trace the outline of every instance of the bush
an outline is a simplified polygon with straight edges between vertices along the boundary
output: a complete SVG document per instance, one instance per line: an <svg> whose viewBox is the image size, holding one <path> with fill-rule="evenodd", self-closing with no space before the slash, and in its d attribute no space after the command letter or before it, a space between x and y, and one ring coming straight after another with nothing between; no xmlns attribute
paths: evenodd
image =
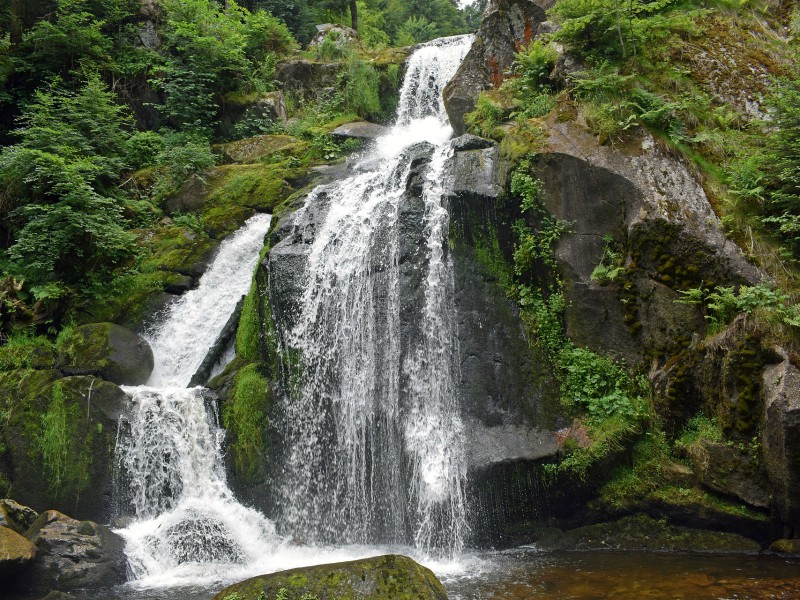
<svg viewBox="0 0 800 600"><path fill-rule="evenodd" d="M352 112L365 119L379 119L382 111L379 90L380 82L380 76L373 66L366 62L358 59L354 59L348 62L346 71L341 75L342 97L342 109L346 112Z"/></svg>

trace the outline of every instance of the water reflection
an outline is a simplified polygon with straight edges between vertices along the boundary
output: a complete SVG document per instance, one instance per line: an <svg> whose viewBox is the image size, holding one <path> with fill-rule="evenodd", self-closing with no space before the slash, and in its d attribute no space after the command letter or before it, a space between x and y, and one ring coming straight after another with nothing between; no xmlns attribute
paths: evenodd
<svg viewBox="0 0 800 600"><path fill-rule="evenodd" d="M639 553L588 552L562 553L541 553L530 547L484 556L479 573L443 579L451 600L513 600L530 598L544 600L637 600L650 599L721 600L770 599L787 600L800 598L800 560L768 556L715 556Z"/></svg>

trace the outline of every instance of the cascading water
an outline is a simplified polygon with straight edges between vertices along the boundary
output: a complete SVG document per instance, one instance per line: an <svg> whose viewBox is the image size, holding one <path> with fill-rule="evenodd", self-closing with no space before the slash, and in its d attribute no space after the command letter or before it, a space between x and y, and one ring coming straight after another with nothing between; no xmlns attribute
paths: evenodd
<svg viewBox="0 0 800 600"><path fill-rule="evenodd" d="M296 321L282 333L282 355L289 371L283 428L286 451L277 481L281 527L298 539L328 543L412 543L423 552L459 552L467 531L464 496L465 472L461 422L456 392L458 373L452 270L446 252L449 217L442 204L444 171L452 150L447 140L453 135L442 103L442 89L453 76L473 42L471 35L437 40L418 49L410 59L398 109L397 125L374 145L379 159L364 160L350 178L319 188L309 196L303 210L327 205L324 222L315 225L314 240L307 254L306 281ZM422 284L422 313L412 317L402 314L403 285L400 271L401 245L398 230L406 183L412 166L406 152L421 141L436 145L423 184L425 256L419 268L428 269ZM403 341L404 319L415 318L418 335Z"/></svg>
<svg viewBox="0 0 800 600"><path fill-rule="evenodd" d="M133 523L119 532L126 541L126 551L134 580L149 579L150 585L166 582L195 582L243 569L280 543L272 523L258 512L240 505L227 486L221 446L224 436L202 388L185 388L209 347L221 331L239 299L247 290L271 219L270 215L255 215L238 232L222 243L215 259L196 290L189 291L168 308L165 320L149 335L156 365L147 386L124 388L131 398L129 409L121 420L117 452L120 468L119 502L134 519Z"/></svg>
<svg viewBox="0 0 800 600"><path fill-rule="evenodd" d="M149 336L157 364L147 387L126 388L132 404L121 422L117 448L120 467L120 504L133 521L121 531L134 580L144 587L212 583L308 564L345 560L376 553L375 547L343 545L357 543L416 545L416 556L426 557L431 550L459 551L467 531L464 502L465 473L456 388L458 355L453 312L453 276L445 251L449 216L442 205L442 180L451 149L447 141L452 136L440 95L471 45L471 35L434 41L419 48L410 59L395 126L369 149L377 151L354 166L352 176L312 192L300 212L325 201L329 211L308 253L308 278L296 327L281 333L283 361L302 384L286 383L295 396L285 403L284 447L288 449L276 489L279 496L279 524L288 536L277 536L273 523L260 513L238 503L226 483L221 446L224 436L203 388L185 388L249 284L270 218L258 215L224 244L199 286L172 305L162 324ZM399 311L404 291L399 273L401 242L397 226L406 183L411 170L410 149L421 141L436 146L422 188L425 270L416 327L420 334L401 343L403 320Z"/></svg>

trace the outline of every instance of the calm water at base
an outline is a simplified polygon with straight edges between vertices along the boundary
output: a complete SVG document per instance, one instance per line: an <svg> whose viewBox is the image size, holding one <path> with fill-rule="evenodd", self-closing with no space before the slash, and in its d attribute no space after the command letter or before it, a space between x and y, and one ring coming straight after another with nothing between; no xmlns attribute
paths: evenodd
<svg viewBox="0 0 800 600"><path fill-rule="evenodd" d="M765 556L712 556L642 553L587 552L561 553L545 553L529 548L521 548L491 555L483 555L480 571L471 576L444 579L451 600L513 600L529 598L543 600L642 600L646 599L671 600L724 600L800 599L800 560Z"/></svg>
<svg viewBox="0 0 800 600"><path fill-rule="evenodd" d="M466 556L455 563L428 564L442 580L451 600L606 600L800 600L800 559L789 559L772 556L714 556L644 553L587 552L565 553L540 552L534 548L524 547L500 552L477 552ZM226 584L199 588L137 589L127 585L114 589L75 595L83 600L188 600L209 599ZM393 553L403 549L392 548Z"/></svg>

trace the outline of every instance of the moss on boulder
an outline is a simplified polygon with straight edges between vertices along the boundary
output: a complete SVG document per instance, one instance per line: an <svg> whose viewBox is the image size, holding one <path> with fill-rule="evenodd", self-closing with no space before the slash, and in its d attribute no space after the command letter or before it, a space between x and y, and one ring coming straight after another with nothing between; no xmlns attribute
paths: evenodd
<svg viewBox="0 0 800 600"><path fill-rule="evenodd" d="M565 550L594 550L680 552L692 552L718 554L737 553L758 553L761 548L757 542L737 534L689 528L671 525L664 519L657 520L644 514L638 514L622 518L617 521L597 524L575 529L553 539L540 542L544 546L550 549Z"/></svg>
<svg viewBox="0 0 800 600"><path fill-rule="evenodd" d="M431 571L407 557L398 555L385 555L376 557L348 562L295 569L252 578L227 588L215 596L213 600L256 600L263 597L274 598L285 588L291 598L299 598L307 593L321 600L435 600L447 600L446 590Z"/></svg>
<svg viewBox="0 0 800 600"><path fill-rule="evenodd" d="M0 469L6 493L13 494L15 499L39 511L51 508L66 510L82 517L104 519L110 517L112 473L116 422L127 397L117 385L92 377L63 377L56 371L23 370L0 373L0 443L2 454Z"/></svg>
<svg viewBox="0 0 800 600"><path fill-rule="evenodd" d="M122 385L140 385L146 383L153 369L154 363L153 353L148 343L136 333L121 326L111 323L93 323L75 328L58 342L58 366L61 371L69 375L95 375L111 382Z"/></svg>

